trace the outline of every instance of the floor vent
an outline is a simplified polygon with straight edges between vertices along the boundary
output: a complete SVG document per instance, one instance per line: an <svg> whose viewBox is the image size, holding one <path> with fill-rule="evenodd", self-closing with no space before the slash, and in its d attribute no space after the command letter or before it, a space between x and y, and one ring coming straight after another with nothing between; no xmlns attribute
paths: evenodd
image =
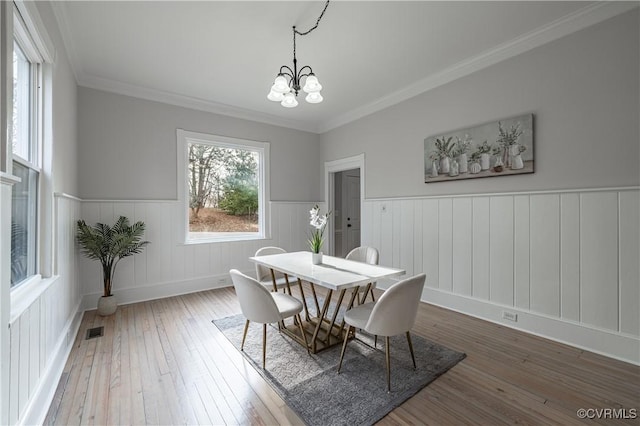
<svg viewBox="0 0 640 426"><path fill-rule="evenodd" d="M104 326L102 326L93 328L87 330L86 339L87 340L94 338L103 336L104 334Z"/></svg>

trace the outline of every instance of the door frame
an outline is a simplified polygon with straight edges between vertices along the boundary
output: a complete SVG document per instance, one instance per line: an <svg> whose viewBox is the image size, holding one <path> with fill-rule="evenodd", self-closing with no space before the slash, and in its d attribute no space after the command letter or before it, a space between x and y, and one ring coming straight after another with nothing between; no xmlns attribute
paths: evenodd
<svg viewBox="0 0 640 426"><path fill-rule="evenodd" d="M362 230L363 228L362 213L364 209L365 183L365 154L363 153L358 155L331 161L326 161L324 166L325 200L328 211L332 212L335 208L335 173L355 169L360 169L360 199L361 221L360 233L362 242ZM334 243L335 228L333 219L328 221L326 233L327 250L329 255L334 255L335 251L335 241Z"/></svg>

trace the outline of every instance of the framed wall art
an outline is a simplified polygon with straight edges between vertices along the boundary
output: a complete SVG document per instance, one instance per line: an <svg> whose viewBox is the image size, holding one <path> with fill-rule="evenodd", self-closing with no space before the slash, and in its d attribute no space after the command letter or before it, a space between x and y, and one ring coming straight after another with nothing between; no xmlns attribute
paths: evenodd
<svg viewBox="0 0 640 426"><path fill-rule="evenodd" d="M505 176L534 172L534 149L533 114L526 114L440 134L428 137L424 140L425 183L429 183L465 179Z"/></svg>

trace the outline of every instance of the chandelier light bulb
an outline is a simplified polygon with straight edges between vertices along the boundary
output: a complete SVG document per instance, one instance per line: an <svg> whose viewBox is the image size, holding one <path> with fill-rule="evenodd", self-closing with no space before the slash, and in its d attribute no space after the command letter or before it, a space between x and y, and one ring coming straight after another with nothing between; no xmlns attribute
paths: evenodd
<svg viewBox="0 0 640 426"><path fill-rule="evenodd" d="M281 103L282 106L288 108L293 108L297 106L298 105L298 101L297 101L295 96L293 93L289 92L284 95L284 98Z"/></svg>
<svg viewBox="0 0 640 426"><path fill-rule="evenodd" d="M273 85L271 90L277 93L282 93L282 94L286 93L290 91L289 85L284 75L280 74L276 77L276 78Z"/></svg>
<svg viewBox="0 0 640 426"><path fill-rule="evenodd" d="M306 92L306 93L310 93L319 92L322 88L317 78L314 74L310 74L306 79L305 85L302 90Z"/></svg>
<svg viewBox="0 0 640 426"><path fill-rule="evenodd" d="M305 98L306 101L313 104L322 102L323 98L320 92L310 92Z"/></svg>
<svg viewBox="0 0 640 426"><path fill-rule="evenodd" d="M275 90L271 90L268 95L267 98L268 99L271 101L277 102L281 102L284 98L285 97L283 93L279 93L274 91Z"/></svg>

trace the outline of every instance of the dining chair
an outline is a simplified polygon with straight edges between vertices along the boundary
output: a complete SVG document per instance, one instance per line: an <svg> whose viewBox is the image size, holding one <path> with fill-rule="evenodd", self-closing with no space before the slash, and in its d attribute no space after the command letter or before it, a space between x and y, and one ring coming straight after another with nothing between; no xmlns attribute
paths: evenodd
<svg viewBox="0 0 640 426"><path fill-rule="evenodd" d="M348 260L358 261L374 265L378 265L379 259L379 253L377 249L369 246L361 246L355 248L349 252L345 258ZM373 290L377 287L375 282L371 282L366 286L361 286L359 291L364 294L358 296L358 304L363 304L365 301L369 291L372 299L375 303L375 298Z"/></svg>
<svg viewBox="0 0 640 426"><path fill-rule="evenodd" d="M274 283L271 269L256 263L256 278L265 288L273 289ZM286 277L282 272L274 272L276 289L286 289L288 284L292 284L296 283L297 279L296 277ZM287 251L279 247L274 247L270 246L261 248L256 251L255 256L261 256L285 253ZM288 294L291 294L290 290Z"/></svg>
<svg viewBox="0 0 640 426"><path fill-rule="evenodd" d="M382 294L377 302L364 304L353 308L346 312L344 318L348 326L346 332L341 352L338 371L340 373L350 331L359 328L373 335L385 337L385 351L387 378L387 389L390 393L390 355L389 338L399 334L406 333L407 340L413 363L414 369L417 368L410 334L410 330L413 326L416 318L418 306L426 275L420 274L398 282L394 284Z"/></svg>
<svg viewBox="0 0 640 426"><path fill-rule="evenodd" d="M240 350L243 351L244 346L250 322L255 322L263 324L263 369L265 369L266 361L266 330L267 324L278 323L287 318L294 317L298 326L308 352L309 348L307 342L301 319L299 315L303 308L302 303L297 299L284 293L270 292L259 282L235 269L231 269L230 273L235 290L240 304L241 310L246 319Z"/></svg>

